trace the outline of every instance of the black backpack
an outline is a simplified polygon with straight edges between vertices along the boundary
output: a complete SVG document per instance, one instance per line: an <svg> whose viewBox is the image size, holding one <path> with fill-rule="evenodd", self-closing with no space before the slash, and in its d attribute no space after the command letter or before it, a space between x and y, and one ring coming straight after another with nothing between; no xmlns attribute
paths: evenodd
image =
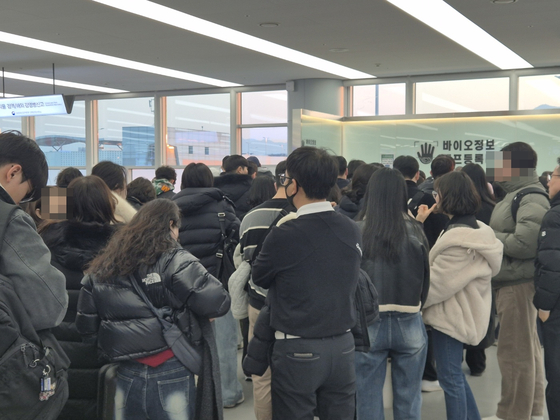
<svg viewBox="0 0 560 420"><path fill-rule="evenodd" d="M516 224L517 218L517 213L521 202L524 197L529 194L540 194L544 196L549 200L549 195L543 190L539 188L535 187L528 187L519 191L514 197L512 201L511 210L513 220Z"/></svg>
<svg viewBox="0 0 560 420"><path fill-rule="evenodd" d="M68 397L67 372L69 360L52 333L47 330L39 332L35 331L27 312L8 278L0 274L0 419L5 420L30 420L35 419L48 420L57 418ZM0 201L0 251L2 246L7 224L17 207ZM56 382L53 394L44 399L48 394L49 380L51 385ZM42 393L43 401L40 397L41 390L46 390Z"/></svg>

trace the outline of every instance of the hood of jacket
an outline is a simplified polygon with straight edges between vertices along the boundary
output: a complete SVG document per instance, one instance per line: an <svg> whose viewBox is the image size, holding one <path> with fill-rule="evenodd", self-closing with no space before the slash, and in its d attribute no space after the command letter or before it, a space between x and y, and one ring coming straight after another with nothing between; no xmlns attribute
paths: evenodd
<svg viewBox="0 0 560 420"><path fill-rule="evenodd" d="M104 248L112 235L117 229L117 225L102 224L94 222L84 222L70 221L66 220L61 222L51 224L46 227L41 234L45 243L58 262L63 266L69 269L77 271L83 271L84 267Z"/></svg>
<svg viewBox="0 0 560 420"><path fill-rule="evenodd" d="M170 180L164 179L159 179L153 178L152 183L156 191L156 195L160 196L159 195L166 192L173 191L175 187L176 186L169 181Z"/></svg>
<svg viewBox="0 0 560 420"><path fill-rule="evenodd" d="M199 212L204 207L213 202L218 202L225 199L229 202L230 200L217 188L185 188L174 196L172 200L178 205L183 215L187 216Z"/></svg>
<svg viewBox="0 0 560 420"><path fill-rule="evenodd" d="M432 264L434 259L447 248L454 247L459 247L467 249L467 252L476 252L482 256L488 263L491 268L493 277L499 273L501 266L503 251L503 245L496 237L493 229L478 220L479 229L474 229L466 227L455 227L444 232L439 238L433 247L430 252L430 264Z"/></svg>

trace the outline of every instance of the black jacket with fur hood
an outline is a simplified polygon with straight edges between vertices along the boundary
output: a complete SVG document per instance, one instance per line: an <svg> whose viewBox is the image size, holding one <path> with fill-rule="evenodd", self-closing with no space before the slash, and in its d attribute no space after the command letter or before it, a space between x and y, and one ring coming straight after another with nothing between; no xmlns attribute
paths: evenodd
<svg viewBox="0 0 560 420"><path fill-rule="evenodd" d="M45 243L51 252L51 264L62 272L66 278L66 287L69 297L68 310L62 323L52 331L61 344L71 361L71 366L68 372L68 377L70 397L59 418L60 419L96 419L97 389L97 381L98 369L106 362L99 362L96 346L83 343L81 336L77 331L75 323L78 299L84 269L105 246L116 229L116 225L70 221L66 220L48 225L43 228L41 234Z"/></svg>
<svg viewBox="0 0 560 420"><path fill-rule="evenodd" d="M248 175L233 173L223 173L218 177L214 177L214 187L218 188L235 203L235 211L238 218L241 221L247 212L252 209L249 203L249 193L252 182L252 177Z"/></svg>

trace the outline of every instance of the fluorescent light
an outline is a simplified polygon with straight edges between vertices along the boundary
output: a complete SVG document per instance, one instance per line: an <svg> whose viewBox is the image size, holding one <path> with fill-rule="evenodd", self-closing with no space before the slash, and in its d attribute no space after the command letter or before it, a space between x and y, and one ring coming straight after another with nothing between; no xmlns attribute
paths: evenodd
<svg viewBox="0 0 560 420"><path fill-rule="evenodd" d="M20 95L14 94L5 93L4 92L3 97L8 98L17 97L21 97L24 95ZM2 97L3 96L0 96L0 100Z"/></svg>
<svg viewBox="0 0 560 420"><path fill-rule="evenodd" d="M111 56L71 47L12 34L0 31L0 42L3 42L49 52L73 57L102 63L145 72L210 85L222 87L242 86L238 84L184 72L134 61Z"/></svg>
<svg viewBox="0 0 560 420"><path fill-rule="evenodd" d="M532 68L533 66L457 11L442 0L387 0L387 1L474 53L502 70L528 68Z"/></svg>
<svg viewBox="0 0 560 420"><path fill-rule="evenodd" d="M375 76L344 66L283 46L196 17L146 0L92 0L97 2L131 13L212 38L301 65L349 79L373 78Z"/></svg>
<svg viewBox="0 0 560 420"><path fill-rule="evenodd" d="M93 85L77 83L59 80L55 78L55 86L61 86L74 88L107 93L124 93L128 91L97 86ZM9 72L4 72L4 78L19 80L45 84L52 86L53 80L49 78L40 77L21 74Z"/></svg>

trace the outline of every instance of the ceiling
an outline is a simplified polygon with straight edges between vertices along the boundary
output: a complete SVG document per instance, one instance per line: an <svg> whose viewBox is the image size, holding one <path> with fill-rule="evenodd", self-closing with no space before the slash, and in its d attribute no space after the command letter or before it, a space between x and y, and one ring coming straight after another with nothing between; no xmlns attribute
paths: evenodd
<svg viewBox="0 0 560 420"><path fill-rule="evenodd" d="M380 77L499 70L494 66L383 0L203 0L154 0L158 3L236 30ZM245 85L277 84L296 79L339 77L189 32L87 0L0 0L0 31L96 52ZM445 0L450 5L537 68L560 66L560 0L519 0L513 4L497 5L488 0ZM208 85L88 61L0 42L0 64L6 71L52 78L52 62L56 67L57 79L137 92L204 88ZM6 79L5 92L24 95L52 94L52 86ZM95 93L87 90L57 87L57 93L74 94ZM279 27L267 28L258 25L264 22L277 22ZM350 50L342 53L328 51L341 48Z"/></svg>

